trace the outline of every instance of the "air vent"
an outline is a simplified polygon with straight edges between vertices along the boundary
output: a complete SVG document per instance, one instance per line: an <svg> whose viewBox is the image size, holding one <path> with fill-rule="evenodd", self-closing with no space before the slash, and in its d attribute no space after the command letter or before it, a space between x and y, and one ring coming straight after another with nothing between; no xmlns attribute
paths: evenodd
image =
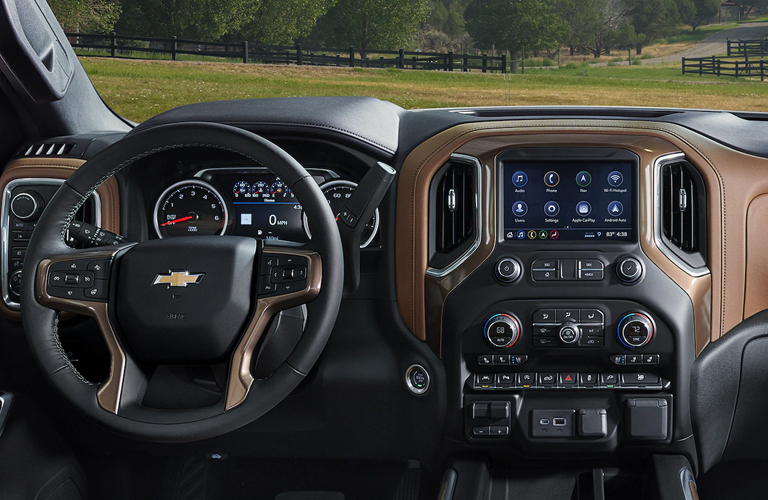
<svg viewBox="0 0 768 500"><path fill-rule="evenodd" d="M706 194L703 181L700 175L692 165L685 161L672 161L661 166L661 187L660 192L661 200L661 228L665 246L671 250L681 259L692 268L697 269L706 267Z"/></svg>
<svg viewBox="0 0 768 500"><path fill-rule="evenodd" d="M23 157L57 156L66 156L71 152L75 145L74 143L56 142L48 142L44 143L38 143L25 146L19 151L18 156Z"/></svg>
<svg viewBox="0 0 768 500"><path fill-rule="evenodd" d="M444 269L456 263L471 250L479 235L478 220L478 171L476 159L455 156L436 174L430 189L430 267L437 270Z"/></svg>

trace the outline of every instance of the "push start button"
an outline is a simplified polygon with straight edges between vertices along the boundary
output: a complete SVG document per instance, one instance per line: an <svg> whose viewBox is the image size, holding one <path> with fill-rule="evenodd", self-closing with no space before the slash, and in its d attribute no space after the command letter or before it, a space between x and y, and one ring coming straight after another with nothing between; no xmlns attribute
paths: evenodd
<svg viewBox="0 0 768 500"><path fill-rule="evenodd" d="M413 364L406 371L406 384L411 392L418 395L424 394L428 390L430 383L430 378L426 369L422 366L418 364Z"/></svg>

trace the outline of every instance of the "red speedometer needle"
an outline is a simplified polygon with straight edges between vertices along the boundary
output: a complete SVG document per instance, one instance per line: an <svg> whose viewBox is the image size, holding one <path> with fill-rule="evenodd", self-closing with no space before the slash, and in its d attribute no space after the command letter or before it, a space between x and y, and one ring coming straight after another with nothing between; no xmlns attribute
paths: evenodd
<svg viewBox="0 0 768 500"><path fill-rule="evenodd" d="M185 221L190 220L194 218L193 216L188 216L181 218L177 219L160 224L161 228L163 226L175 224L176 223Z"/></svg>

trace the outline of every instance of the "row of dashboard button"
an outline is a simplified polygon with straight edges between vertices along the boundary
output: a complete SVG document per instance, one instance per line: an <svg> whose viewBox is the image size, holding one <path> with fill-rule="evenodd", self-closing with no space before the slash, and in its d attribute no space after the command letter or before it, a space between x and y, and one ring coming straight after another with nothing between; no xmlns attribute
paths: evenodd
<svg viewBox="0 0 768 500"><path fill-rule="evenodd" d="M493 355L490 354L486 355L479 355L477 359L478 365L485 366L515 366L524 364L528 359L528 355L517 355L497 354Z"/></svg>
<svg viewBox="0 0 768 500"><path fill-rule="evenodd" d="M610 356L610 361L617 365L658 365L660 361L660 355L656 354L617 354Z"/></svg>
<svg viewBox="0 0 768 500"><path fill-rule="evenodd" d="M590 281L599 281L604 279L604 264L599 259L539 259L534 262L532 266L532 277L534 281L556 281L560 280L567 281L577 280Z"/></svg>
<svg viewBox="0 0 768 500"><path fill-rule="evenodd" d="M660 376L649 373L591 373L561 372L559 373L478 373L474 375L474 389L479 390L537 389L651 389L660 390L662 386Z"/></svg>
<svg viewBox="0 0 768 500"><path fill-rule="evenodd" d="M533 313L533 324L542 323L548 324L559 323L570 321L576 323L599 324L604 324L604 314L598 309L577 309L570 308L566 309L540 309Z"/></svg>

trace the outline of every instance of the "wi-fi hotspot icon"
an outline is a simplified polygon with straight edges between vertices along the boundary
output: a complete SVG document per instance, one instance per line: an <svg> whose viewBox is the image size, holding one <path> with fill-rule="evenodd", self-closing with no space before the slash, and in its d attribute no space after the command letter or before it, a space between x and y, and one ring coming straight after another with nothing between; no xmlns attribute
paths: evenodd
<svg viewBox="0 0 768 500"><path fill-rule="evenodd" d="M611 176L611 180L615 183L618 182L621 178L621 176L616 174L615 174Z"/></svg>

